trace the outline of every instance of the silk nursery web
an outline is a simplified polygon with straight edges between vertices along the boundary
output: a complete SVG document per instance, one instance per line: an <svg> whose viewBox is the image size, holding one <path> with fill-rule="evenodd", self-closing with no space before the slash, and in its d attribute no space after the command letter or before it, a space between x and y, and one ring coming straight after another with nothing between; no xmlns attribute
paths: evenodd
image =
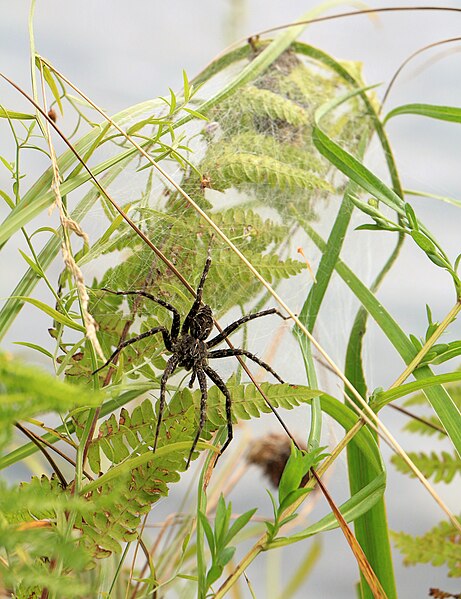
<svg viewBox="0 0 461 599"><path fill-rule="evenodd" d="M342 190L343 183L335 174L330 164L315 149L312 137L315 110L324 103L352 91L351 84L320 62L290 50L284 53L264 73L217 104L205 115L207 120L195 118L175 129L185 112L175 110L170 121L160 114L144 116L125 129L138 140L154 139L146 149L245 255L267 281L284 291L284 297L296 297L295 288L305 288L313 281L306 270L306 264L296 251L299 240L303 238L302 221L326 229L322 214L331 213L328 206ZM273 305L273 301L236 254L219 239L184 197L143 158L138 156L130 159L110 188L115 198L141 230L191 284L196 289L209 247L213 262L204 291L204 302L210 305L216 318L220 319L230 311L235 317ZM93 276L90 309L99 326L99 338L107 358L122 341L149 328L170 325L171 316L159 307L135 295L118 296L102 290L125 291L143 290L175 306L183 317L188 311L194 299L177 277L113 209L102 199L101 210L90 213L89 220L106 221L105 229L80 262ZM355 96L322 119L322 128L353 154L369 124L361 98ZM120 352L118 369L132 376L154 377L165 364L164 346L159 335ZM247 58L232 65L207 82L189 100L187 110L195 110L259 53L251 48ZM71 360L66 372L70 376L88 375L94 368L88 356L79 349L79 361ZM344 69L360 82L359 65L344 62ZM173 94L165 100L167 114L180 101ZM265 331L275 330L280 324L267 322Z"/></svg>

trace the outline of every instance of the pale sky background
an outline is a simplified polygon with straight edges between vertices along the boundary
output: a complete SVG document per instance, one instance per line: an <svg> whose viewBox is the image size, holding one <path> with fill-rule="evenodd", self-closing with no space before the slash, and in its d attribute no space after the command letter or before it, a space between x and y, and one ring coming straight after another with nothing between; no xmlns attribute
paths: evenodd
<svg viewBox="0 0 461 599"><path fill-rule="evenodd" d="M129 3L119 0L64 2L57 0L37 1L35 31L37 50L111 114L140 101L167 93L168 88L181 89L183 68L191 78L230 43L269 27L293 21L318 3L310 1L212 0L161 2L154 0L139 0ZM302 39L340 58L363 61L366 83L387 83L398 66L409 54L427 44L459 35L461 14L425 13L397 13L380 16L377 23L363 16L310 26ZM414 117L400 117L387 127L405 187L461 199L461 129L456 125ZM447 274L433 266L414 246L407 242L398 265L388 277L378 297L406 331L421 336L425 333L425 303L431 306L434 318L441 321L456 299ZM459 45L451 44L422 55L403 71L385 109L413 101L458 106L461 88ZM323 557L297 598L309 596L318 599L351 598L356 577L355 565L340 532L324 535ZM400 475L390 466L388 508L391 528L421 534L436 524L443 516L419 484ZM29 2L0 0L0 70L26 89L30 89L27 21ZM420 218L428 225L453 259L460 251L460 210L452 205L420 199L413 202ZM394 552L400 597L426 597L430 586L457 592L456 583L446 579L446 569L427 566L403 569L398 552ZM367 357L372 385L389 385L403 369L400 360L381 334L376 332ZM18 236L2 250L0 296L10 294L24 265L17 248L23 246ZM233 497L235 511L244 511L257 501L261 514L270 511L260 476L248 476ZM8 338L8 349L14 340L37 341L50 322L32 309L24 309ZM408 450L419 448L420 440L399 433L405 421L390 413L383 418ZM0 103L12 109L27 111L31 108L4 83L0 83ZM153 510L153 518L163 519L178 504L183 487L178 487ZM256 566L247 571L258 597L270 597L264 586L264 568ZM460 482L448 489L442 483L436 487L453 510L459 512ZM283 558L287 568L302 558L308 546L296 546ZM366 161L376 172L383 172L379 149L373 144ZM333 492L346 493L345 466L330 483ZM27 178L32 182L47 164L41 162L31 167ZM0 168L0 189L10 189L11 184L4 168ZM13 146L2 132L0 153L6 156ZM378 246L370 250L369 264L380 259L381 237ZM273 419L265 418L258 427L278 430ZM334 344L334 335L325 324L326 344ZM390 2L370 2L371 7L391 6ZM358 260L349 247L351 263ZM2 221L6 211L2 204L0 214ZM405 5L422 6L418 1ZM251 496L250 505L242 496ZM459 322L455 333L459 340ZM384 447L386 458L391 453Z"/></svg>

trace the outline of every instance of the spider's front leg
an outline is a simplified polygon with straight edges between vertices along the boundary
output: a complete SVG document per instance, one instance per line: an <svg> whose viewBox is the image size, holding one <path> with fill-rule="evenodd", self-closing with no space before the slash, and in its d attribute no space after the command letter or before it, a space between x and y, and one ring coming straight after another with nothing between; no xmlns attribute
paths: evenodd
<svg viewBox="0 0 461 599"><path fill-rule="evenodd" d="M168 350L171 346L171 340L170 335L167 329L163 326L159 326L151 329L128 340L121 343L114 351L108 360L100 367L92 372L92 374L96 374L110 364L119 354L124 348L141 340L149 337L159 332L162 334L165 346Z"/></svg>
<svg viewBox="0 0 461 599"><path fill-rule="evenodd" d="M207 342L207 347L211 348L221 343L224 339L241 326L246 323L252 320L265 316L275 314L284 320L289 320L290 318L283 315L278 309L274 308L270 308L266 310L244 316L227 326L223 331Z"/></svg>
<svg viewBox="0 0 461 599"><path fill-rule="evenodd" d="M103 288L100 290L116 295L124 296L131 295L145 297L170 311L173 317L173 321L170 333L171 337L168 346L165 342L166 347L169 351L173 351L172 347L171 340L176 341L178 337L180 329L180 315L177 309L169 303L162 299L158 298L143 290L125 291L114 291L107 288Z"/></svg>
<svg viewBox="0 0 461 599"><path fill-rule="evenodd" d="M183 334L188 332L191 323L196 316L202 304L202 298L204 285L211 265L211 257L209 249L208 254L201 277L196 293L196 298L189 312L186 316L183 322L182 328L181 330Z"/></svg>

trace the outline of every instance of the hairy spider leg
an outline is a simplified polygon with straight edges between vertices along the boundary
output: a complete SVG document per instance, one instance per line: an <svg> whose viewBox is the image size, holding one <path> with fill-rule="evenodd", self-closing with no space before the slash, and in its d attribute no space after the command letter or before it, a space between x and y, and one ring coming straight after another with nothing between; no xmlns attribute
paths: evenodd
<svg viewBox="0 0 461 599"><path fill-rule="evenodd" d="M212 368L207 365L203 365L203 370L219 389L225 397L225 404L228 436L226 441L222 447L221 447L219 455L222 455L225 450L233 439L233 434L232 415L231 408L232 402L229 390L227 388L224 382L216 372Z"/></svg>
<svg viewBox="0 0 461 599"><path fill-rule="evenodd" d="M246 350L238 348L233 349L229 349L215 350L211 352L208 352L207 357L211 359L227 357L234 356L245 356L252 360L274 376L279 382L284 383L285 381L265 362L260 359L252 353Z"/></svg>
<svg viewBox="0 0 461 599"><path fill-rule="evenodd" d="M173 321L170 334L172 340L176 341L179 335L180 329L180 315L177 309L169 303L159 298L158 298L147 292L142 290L126 291L115 291L105 288L101 289L115 295L140 295L156 303L165 308L171 312L173 316ZM173 352L171 344L168 347L165 343L167 349Z"/></svg>
<svg viewBox="0 0 461 599"><path fill-rule="evenodd" d="M183 334L189 332L190 322L196 315L202 303L202 298L204 285L211 265L211 257L209 251L208 254L199 284L197 288L196 294L196 298L189 312L185 318L182 327L181 331Z"/></svg>
<svg viewBox="0 0 461 599"><path fill-rule="evenodd" d="M204 427L205 426L207 405L208 392L206 378L205 374L203 370L199 368L194 372L193 376L197 376L198 381L201 392L200 409L199 424L197 432L190 450L187 462L186 469L188 469L194 451L199 440Z"/></svg>
<svg viewBox="0 0 461 599"><path fill-rule="evenodd" d="M272 314L276 314L284 320L290 319L290 317L286 317L279 311L275 308L272 308L248 315L241 318L227 326L224 330L209 341L207 341L207 347L210 348L215 346L224 341L226 337L236 330L238 328L247 322L257 318Z"/></svg>
<svg viewBox="0 0 461 599"><path fill-rule="evenodd" d="M195 381L196 375L197 374L195 370L194 370L192 374L191 378L188 384L188 387L191 388L192 388Z"/></svg>
<svg viewBox="0 0 461 599"><path fill-rule="evenodd" d="M155 433L153 451L155 453L157 445L165 405L166 384L168 379L173 373L179 361L179 360L174 354L168 361L166 365L165 369L161 378L160 395L158 417Z"/></svg>
<svg viewBox="0 0 461 599"><path fill-rule="evenodd" d="M92 374L96 374L110 364L117 355L126 347L143 339L154 335L159 332L162 334L165 346L168 350L172 346L170 334L166 328L162 326L158 326L151 329L128 340L121 343L115 350L107 361L100 367L92 372Z"/></svg>

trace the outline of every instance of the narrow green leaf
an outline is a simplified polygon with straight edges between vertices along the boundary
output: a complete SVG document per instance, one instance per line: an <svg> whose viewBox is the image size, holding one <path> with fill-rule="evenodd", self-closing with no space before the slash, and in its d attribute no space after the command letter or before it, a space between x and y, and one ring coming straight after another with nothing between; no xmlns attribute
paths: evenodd
<svg viewBox="0 0 461 599"><path fill-rule="evenodd" d="M207 574L206 583L208 589L215 581L219 579L223 571L223 566L218 565L214 563Z"/></svg>
<svg viewBox="0 0 461 599"><path fill-rule="evenodd" d="M53 96L55 100L58 105L61 115L63 115L63 108L59 92L53 74L45 63L43 63L37 56L37 61L39 69L41 69L43 73L45 79L48 84Z"/></svg>
<svg viewBox="0 0 461 599"><path fill-rule="evenodd" d="M188 102L190 98L190 86L186 71L183 69L182 73L183 77L184 97L185 102Z"/></svg>
<svg viewBox="0 0 461 599"><path fill-rule="evenodd" d="M383 471L370 483L341 505L339 509L341 513L347 522L351 522L369 510L382 496L384 492L386 484L386 476ZM314 524L309 526L301 532L285 538L281 537L276 539L270 543L270 548L280 547L298 542L316 534L337 528L339 525L333 513L330 513Z"/></svg>
<svg viewBox="0 0 461 599"><path fill-rule="evenodd" d="M19 249L20 253L31 269L35 272L37 276L41 278L43 277L43 273L41 269L32 258L26 255L23 251Z"/></svg>
<svg viewBox="0 0 461 599"><path fill-rule="evenodd" d="M54 357L49 351L42 347L33 343L27 342L12 342L16 345L24 346L39 352L41 353L52 360L54 360Z"/></svg>
<svg viewBox="0 0 461 599"><path fill-rule="evenodd" d="M405 215L403 200L390 188L359 161L328 137L323 132L318 126L314 126L312 135L314 144L321 154L327 158L332 164L361 187L401 215Z"/></svg>
<svg viewBox="0 0 461 599"><path fill-rule="evenodd" d="M0 118L4 118L16 120L35 120L36 118L34 114L15 112L17 111L11 111L1 106L0 107Z"/></svg>
<svg viewBox="0 0 461 599"><path fill-rule="evenodd" d="M404 384L386 391L381 391L375 395L371 404L372 409L377 412L390 402L420 390L427 389L434 386L461 380L461 371L455 371L455 372L439 375L434 375L419 379L413 382Z"/></svg>
<svg viewBox="0 0 461 599"><path fill-rule="evenodd" d="M416 230L412 230L410 234L414 241L423 251L427 253L431 253L436 254L437 250L433 242L420 232Z"/></svg>
<svg viewBox="0 0 461 599"><path fill-rule="evenodd" d="M215 544L213 532L210 524L206 516L202 511L198 511L198 517L205 533L210 550L213 557L215 554Z"/></svg>
<svg viewBox="0 0 461 599"><path fill-rule="evenodd" d="M24 302L30 303L48 315L56 321L63 325L78 331L85 333L85 328L79 324L75 321L54 309L43 302L34 298L27 297L23 296L14 296L14 298Z"/></svg>
<svg viewBox="0 0 461 599"><path fill-rule="evenodd" d="M217 563L222 567L226 565L232 558L235 553L236 548L232 546L228 547L225 547L222 551L221 550L217 557Z"/></svg>
<svg viewBox="0 0 461 599"><path fill-rule="evenodd" d="M436 119L450 122L461 123L461 108L458 107L416 103L399 106L390 111L385 117L384 122L385 123L392 118L399 115L408 114L423 116Z"/></svg>
<svg viewBox="0 0 461 599"><path fill-rule="evenodd" d="M209 118L198 111L187 107L184 107L183 110L192 116L201 120L208 121L209 121Z"/></svg>
<svg viewBox="0 0 461 599"><path fill-rule="evenodd" d="M155 454L151 452L144 453L140 455L132 457L123 462L112 467L104 474L97 479L84 486L81 492L83 494L93 491L99 487L136 468L150 461L160 461L170 454L173 454L182 451L186 451L190 449L190 441L174 443L170 445L157 448ZM217 452L220 451L215 447L207 443L201 441L197 443L197 450L209 450Z"/></svg>
<svg viewBox="0 0 461 599"><path fill-rule="evenodd" d="M234 522L230 528L226 536L224 541L224 545L226 545L237 535L240 530L244 528L249 521L257 510L257 507L246 512L238 517Z"/></svg>

